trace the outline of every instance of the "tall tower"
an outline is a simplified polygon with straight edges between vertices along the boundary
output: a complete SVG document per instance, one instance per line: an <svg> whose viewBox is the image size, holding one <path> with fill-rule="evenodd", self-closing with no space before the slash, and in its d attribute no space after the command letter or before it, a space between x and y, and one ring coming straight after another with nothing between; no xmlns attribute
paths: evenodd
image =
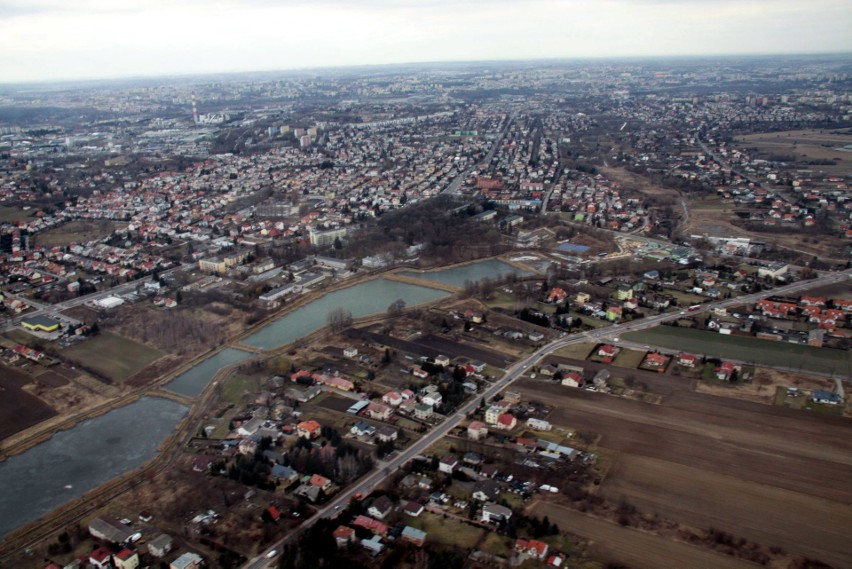
<svg viewBox="0 0 852 569"><path fill-rule="evenodd" d="M194 91L192 91L191 98L192 109L193 119L195 125L198 125L198 118L196 102L196 96Z"/></svg>

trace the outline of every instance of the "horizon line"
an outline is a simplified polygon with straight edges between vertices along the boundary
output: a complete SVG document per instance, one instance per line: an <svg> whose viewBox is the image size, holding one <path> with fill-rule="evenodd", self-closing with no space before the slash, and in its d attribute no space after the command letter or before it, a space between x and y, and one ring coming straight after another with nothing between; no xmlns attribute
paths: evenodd
<svg viewBox="0 0 852 569"><path fill-rule="evenodd" d="M431 60L402 62L329 65L287 68L204 71L193 73L177 73L122 75L98 77L73 77L11 81L0 81L0 87L35 86L54 85L72 83L94 83L105 82L162 79L190 79L226 75L314 73L324 71L335 71L366 68L385 68L411 66L470 65L538 63L561 63L591 61L685 60L790 57L833 57L852 56L852 50L846 51L811 52L758 52L728 53L636 55L615 55L510 59L504 58L489 60Z"/></svg>

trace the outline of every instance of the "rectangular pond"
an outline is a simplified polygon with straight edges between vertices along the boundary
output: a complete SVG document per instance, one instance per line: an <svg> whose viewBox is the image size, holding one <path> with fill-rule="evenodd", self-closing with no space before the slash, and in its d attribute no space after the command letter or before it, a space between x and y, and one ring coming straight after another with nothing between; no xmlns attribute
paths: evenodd
<svg viewBox="0 0 852 569"><path fill-rule="evenodd" d="M227 348L204 360L165 385L164 388L178 394L194 397L201 393L215 375L221 368L244 361L255 356L252 352L232 348Z"/></svg>
<svg viewBox="0 0 852 569"><path fill-rule="evenodd" d="M503 261L495 259L485 261L467 264L443 270L429 272L405 271L399 274L411 277L440 283L461 288L468 282L476 282L486 278L493 279L501 278L513 273L519 276L526 276L530 273Z"/></svg>
<svg viewBox="0 0 852 569"><path fill-rule="evenodd" d="M350 312L355 319L387 311L388 307L396 300L401 299L410 307L449 296L448 292L379 278L332 292L280 318L243 340L243 344L262 349L269 349L291 343L327 325L328 313L337 308L342 308Z"/></svg>

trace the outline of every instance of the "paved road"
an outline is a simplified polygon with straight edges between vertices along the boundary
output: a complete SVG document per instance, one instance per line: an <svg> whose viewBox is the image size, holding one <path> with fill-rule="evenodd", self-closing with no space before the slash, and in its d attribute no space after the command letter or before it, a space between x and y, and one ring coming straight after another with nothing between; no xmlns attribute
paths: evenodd
<svg viewBox="0 0 852 569"><path fill-rule="evenodd" d="M445 189L442 193L453 195L458 193L460 186L467 178L473 170L477 168L479 164L490 164L493 157L506 135L515 117L515 113L509 116L503 130L494 141L488 153L482 160L477 162L458 175Z"/></svg>
<svg viewBox="0 0 852 569"><path fill-rule="evenodd" d="M483 397L488 400L520 378L526 371L543 357L569 345L615 337L624 332L647 329L680 317L683 312L662 314L608 327L571 335L553 341L507 369L504 376L478 395L408 448L395 454L387 462L379 462L377 468L354 485L337 496L298 529L269 547L259 555L244 565L244 569L262 569L272 566L276 560L265 557L272 552L280 553L284 545L300 532L322 518L333 518L347 505L352 497L359 493L365 496L387 477L411 459L420 454L462 422L466 415L473 412ZM849 280L852 276L852 269L841 272L827 273L819 278L731 299L706 304L688 314L695 315L704 313L714 308L753 303L762 298L774 295L796 293L811 288Z"/></svg>

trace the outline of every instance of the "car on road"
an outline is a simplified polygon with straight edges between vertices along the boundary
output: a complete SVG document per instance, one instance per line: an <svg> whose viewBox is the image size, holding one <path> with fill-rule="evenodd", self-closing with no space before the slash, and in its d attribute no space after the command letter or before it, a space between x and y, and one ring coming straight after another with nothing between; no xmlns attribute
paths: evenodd
<svg viewBox="0 0 852 569"><path fill-rule="evenodd" d="M278 553L276 549L274 549L272 550L266 554L266 558L269 559L271 559L277 556Z"/></svg>
<svg viewBox="0 0 852 569"><path fill-rule="evenodd" d="M334 506L334 510L339 510L341 507L341 505L337 504L339 505Z"/></svg>

